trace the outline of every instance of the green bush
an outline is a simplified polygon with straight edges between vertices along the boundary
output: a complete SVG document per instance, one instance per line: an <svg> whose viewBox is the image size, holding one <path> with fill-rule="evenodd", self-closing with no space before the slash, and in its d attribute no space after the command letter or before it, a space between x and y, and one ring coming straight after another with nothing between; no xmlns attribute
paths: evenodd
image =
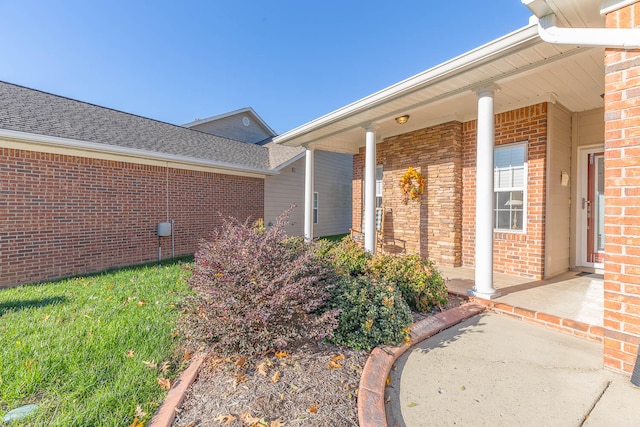
<svg viewBox="0 0 640 427"><path fill-rule="evenodd" d="M412 309L422 313L445 304L447 300L447 290L444 279L433 263L415 255L396 256L392 255L376 255L370 262L370 275L379 280L384 280L395 285L400 291L404 299Z"/></svg>
<svg viewBox="0 0 640 427"><path fill-rule="evenodd" d="M349 237L344 237L339 243L332 245L327 254L331 263L337 272L343 275L355 277L366 274L368 270L368 265L371 258L370 254L364 251L365 250L354 243Z"/></svg>
<svg viewBox="0 0 640 427"><path fill-rule="evenodd" d="M381 344L400 345L408 338L409 334L408 326L412 323L411 311L397 289L392 285L384 281L374 281L365 276L355 277L346 276L339 279L337 286L332 291L332 299L331 306L341 311L338 317L338 326L334 331L333 338L329 341L356 349L368 350Z"/></svg>

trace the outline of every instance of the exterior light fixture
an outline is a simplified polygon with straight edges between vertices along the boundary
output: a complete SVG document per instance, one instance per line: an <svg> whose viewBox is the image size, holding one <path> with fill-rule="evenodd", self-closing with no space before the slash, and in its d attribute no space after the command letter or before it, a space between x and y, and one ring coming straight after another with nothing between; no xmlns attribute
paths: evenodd
<svg viewBox="0 0 640 427"><path fill-rule="evenodd" d="M408 120L410 116L408 115L404 115L402 116L396 117L395 120L398 124L402 125L406 123Z"/></svg>

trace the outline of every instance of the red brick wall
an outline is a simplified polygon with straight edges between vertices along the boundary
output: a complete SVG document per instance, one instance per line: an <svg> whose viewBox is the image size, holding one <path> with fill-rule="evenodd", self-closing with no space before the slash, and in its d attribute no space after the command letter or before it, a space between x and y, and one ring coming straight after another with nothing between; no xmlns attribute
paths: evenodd
<svg viewBox="0 0 640 427"><path fill-rule="evenodd" d="M462 135L462 125L458 122L451 122L388 138L377 145L377 164L383 164L383 203L385 210L385 234L405 241L407 252L416 254L446 266L461 266L461 201ZM401 178L410 166L418 170L427 180L420 202L410 201L405 206L402 202L399 184ZM365 158L363 146L358 155L354 156L353 185L353 222L354 228L360 229L362 208L362 174ZM384 248L390 252L399 247L397 243L395 248Z"/></svg>
<svg viewBox="0 0 640 427"><path fill-rule="evenodd" d="M628 372L632 372L640 342L640 106L640 50L628 51L620 49L607 49L605 56L605 234L604 333L604 362L607 367ZM640 26L640 2L606 15L607 28L628 28Z"/></svg>
<svg viewBox="0 0 640 427"><path fill-rule="evenodd" d="M495 146L526 141L528 148L528 173L526 234L499 232L494 233L494 272L509 274L540 279L544 277L545 188L547 129L547 104L543 103L495 115ZM475 212L477 120L464 123L463 163L462 228L462 261L464 266L474 266L475 248Z"/></svg>
<svg viewBox="0 0 640 427"><path fill-rule="evenodd" d="M175 255L189 254L195 251L199 239L208 237L219 223L218 213L243 219L263 217L264 183L262 179L174 169L162 167L1 148L0 155L0 287L46 280L102 270L110 267L128 265L158 259L157 222L167 221L167 187L169 191L169 219L175 219ZM171 256L171 237L162 237L163 259Z"/></svg>

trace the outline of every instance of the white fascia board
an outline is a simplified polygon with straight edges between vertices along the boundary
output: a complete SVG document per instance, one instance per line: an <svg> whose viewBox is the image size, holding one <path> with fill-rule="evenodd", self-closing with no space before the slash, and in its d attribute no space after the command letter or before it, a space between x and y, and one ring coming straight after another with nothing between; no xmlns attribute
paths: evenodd
<svg viewBox="0 0 640 427"><path fill-rule="evenodd" d="M20 141L36 143L42 145L77 149L92 152L98 152L124 156L134 158L141 158L185 164L203 167L208 167L217 169L262 175L274 175L278 173L271 170L241 166L225 162L206 160L185 156L175 155L151 151L92 142L31 133L4 129L0 129L0 138L5 138Z"/></svg>
<svg viewBox="0 0 640 427"><path fill-rule="evenodd" d="M616 11L624 7L628 6L637 2L637 0L603 0L601 5L600 14L603 15Z"/></svg>
<svg viewBox="0 0 640 427"><path fill-rule="evenodd" d="M246 107L233 111L203 119L200 119L181 125L182 127L191 128L198 125L207 123L211 122L243 113L247 113L251 115L255 121L259 123L269 133L273 136L278 135L255 111L252 107Z"/></svg>
<svg viewBox="0 0 640 427"><path fill-rule="evenodd" d="M534 40L540 40L536 23L532 23L515 31L427 70L384 89L301 126L277 136L272 140L276 143L287 145L289 141L327 125L386 103L429 84L434 84L439 80L486 63L494 57L512 49L516 49L522 44ZM290 145L296 146L303 145L302 141Z"/></svg>

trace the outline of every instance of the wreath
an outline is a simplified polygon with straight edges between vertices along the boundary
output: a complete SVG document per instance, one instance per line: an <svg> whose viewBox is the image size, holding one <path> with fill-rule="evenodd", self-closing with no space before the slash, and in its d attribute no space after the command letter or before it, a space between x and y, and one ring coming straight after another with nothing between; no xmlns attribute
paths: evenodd
<svg viewBox="0 0 640 427"><path fill-rule="evenodd" d="M400 181L400 186L402 194L402 200L404 204L407 204L409 200L419 201L420 195L424 194L424 188L426 181L422 174L412 167L409 167L406 173L402 177Z"/></svg>

